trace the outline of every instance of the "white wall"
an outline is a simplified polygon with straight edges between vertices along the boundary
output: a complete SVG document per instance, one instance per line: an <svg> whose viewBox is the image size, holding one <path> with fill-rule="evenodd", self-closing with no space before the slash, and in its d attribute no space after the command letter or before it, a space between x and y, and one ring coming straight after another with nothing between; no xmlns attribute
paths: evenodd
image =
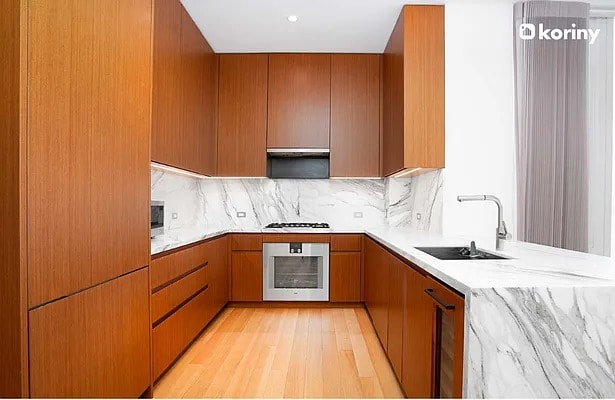
<svg viewBox="0 0 615 400"><path fill-rule="evenodd" d="M515 235L516 216L515 177L514 100L513 41L512 0L460 0L447 3L445 11L446 65L446 167L444 173L443 204L443 233L448 236L466 235L494 238L497 224L497 213L495 204L482 202L457 203L456 196L462 194L492 194L501 198L505 212L504 217L510 232Z"/></svg>

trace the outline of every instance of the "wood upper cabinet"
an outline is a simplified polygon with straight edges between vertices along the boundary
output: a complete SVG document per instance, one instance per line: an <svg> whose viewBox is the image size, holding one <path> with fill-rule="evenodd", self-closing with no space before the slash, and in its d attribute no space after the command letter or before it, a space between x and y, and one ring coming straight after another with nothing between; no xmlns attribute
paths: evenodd
<svg viewBox="0 0 615 400"><path fill-rule="evenodd" d="M373 54L331 54L331 122L330 145L330 176L335 177L380 177L380 108L381 56Z"/></svg>
<svg viewBox="0 0 615 400"><path fill-rule="evenodd" d="M365 237L364 244L364 294L366 307L370 315L375 329L384 349L387 349L388 328L389 288L389 280L390 256L384 249L371 239Z"/></svg>
<svg viewBox="0 0 615 400"><path fill-rule="evenodd" d="M383 58L383 175L402 174L410 175L444 167L444 5L407 5L404 6L386 47Z"/></svg>
<svg viewBox="0 0 615 400"><path fill-rule="evenodd" d="M269 59L268 114L267 148L316 148L329 149L329 141L331 101L331 56L327 54L270 54Z"/></svg>
<svg viewBox="0 0 615 400"><path fill-rule="evenodd" d="M262 54L220 55L219 76L218 156L217 176L263 177L267 175L267 158L266 154L267 140L267 91L268 69L268 55Z"/></svg>
<svg viewBox="0 0 615 400"><path fill-rule="evenodd" d="M30 307L64 296L99 282L146 265L149 259L149 152L151 72L151 35L152 9L150 0L113 1L33 2L28 5L27 97L28 101L27 130L27 203L28 298Z"/></svg>
<svg viewBox="0 0 615 400"><path fill-rule="evenodd" d="M148 269L142 269L135 272L41 307L29 312L29 337L30 393L31 397L123 398L138 397L150 386L149 313Z"/></svg>
<svg viewBox="0 0 615 400"><path fill-rule="evenodd" d="M153 77L152 122L152 144L151 154L152 160L169 165L179 166L182 149L179 129L182 112L181 100L182 90L180 83L182 66L181 47L181 32L183 8L180 2L176 0L154 0Z"/></svg>
<svg viewBox="0 0 615 400"><path fill-rule="evenodd" d="M214 175L216 170L216 146L218 81L218 61L217 57L190 16L178 0L154 0L155 15L154 24L152 141L151 160L205 175Z"/></svg>

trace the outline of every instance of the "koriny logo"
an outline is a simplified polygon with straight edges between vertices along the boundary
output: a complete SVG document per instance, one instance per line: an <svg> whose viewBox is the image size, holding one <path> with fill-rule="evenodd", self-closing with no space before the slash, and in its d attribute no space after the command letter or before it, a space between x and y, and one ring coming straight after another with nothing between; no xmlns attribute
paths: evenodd
<svg viewBox="0 0 615 400"><path fill-rule="evenodd" d="M545 28L543 23L538 24L538 40L552 40L556 41L561 40L589 40L590 45L594 43L600 33L600 29L576 28L576 24L572 23L571 28L562 29L556 28ZM519 25L519 37L523 40L533 40L536 36L537 30L535 24L529 23L524 23Z"/></svg>

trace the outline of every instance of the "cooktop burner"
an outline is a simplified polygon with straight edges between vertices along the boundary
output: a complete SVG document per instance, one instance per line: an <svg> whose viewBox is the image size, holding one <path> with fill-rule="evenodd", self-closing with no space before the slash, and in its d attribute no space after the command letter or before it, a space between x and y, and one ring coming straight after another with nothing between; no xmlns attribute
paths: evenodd
<svg viewBox="0 0 615 400"><path fill-rule="evenodd" d="M302 222L290 223L283 222L281 223L271 223L264 228L316 228L325 229L330 227L328 223L306 223Z"/></svg>

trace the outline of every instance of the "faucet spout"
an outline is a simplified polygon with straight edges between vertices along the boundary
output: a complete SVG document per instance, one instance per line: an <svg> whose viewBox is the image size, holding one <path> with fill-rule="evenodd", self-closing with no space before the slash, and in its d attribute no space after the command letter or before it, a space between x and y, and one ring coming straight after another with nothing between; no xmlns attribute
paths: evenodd
<svg viewBox="0 0 615 400"><path fill-rule="evenodd" d="M509 235L503 217L503 207L501 202L499 198L495 196L491 195L461 195L456 197L459 202L472 201L491 201L497 204L498 212L498 224L496 234L496 250L502 250L502 245L501 240L508 239Z"/></svg>

